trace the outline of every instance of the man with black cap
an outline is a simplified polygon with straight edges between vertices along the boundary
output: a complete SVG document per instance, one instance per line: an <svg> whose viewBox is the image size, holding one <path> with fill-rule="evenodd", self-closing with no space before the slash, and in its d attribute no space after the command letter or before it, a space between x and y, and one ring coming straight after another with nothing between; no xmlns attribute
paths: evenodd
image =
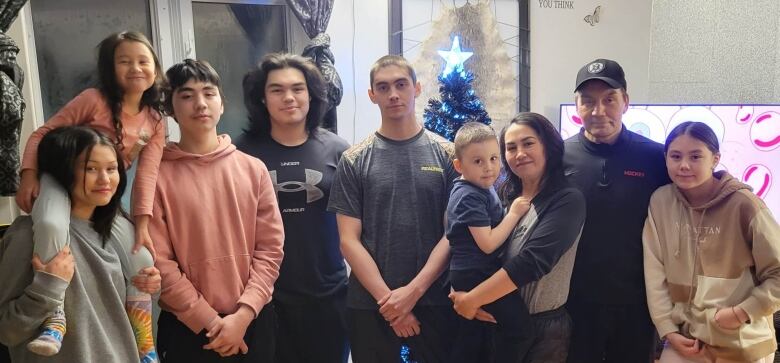
<svg viewBox="0 0 780 363"><path fill-rule="evenodd" d="M617 62L606 59L597 59L583 66L578 73L575 86L575 100L578 116L583 120L583 127L578 134L565 141L564 167L567 179L586 196L587 215L576 257L567 309L571 315L574 327L571 340L568 363L610 362L633 363L652 362L655 344L654 330L647 307L643 273L642 232L650 197L656 188L669 182L664 160L663 146L624 127L621 116L628 110L629 98L624 72Z"/></svg>

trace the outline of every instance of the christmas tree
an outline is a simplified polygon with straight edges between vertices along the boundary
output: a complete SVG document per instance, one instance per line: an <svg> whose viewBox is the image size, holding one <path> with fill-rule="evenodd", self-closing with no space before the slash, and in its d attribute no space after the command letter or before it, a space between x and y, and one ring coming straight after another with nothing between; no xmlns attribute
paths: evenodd
<svg viewBox="0 0 780 363"><path fill-rule="evenodd" d="M480 122L489 125L491 121L482 102L475 94L472 84L474 77L473 73L465 69L463 62L471 56L473 52L463 52L460 47L459 37L455 36L450 51L439 51L439 54L447 60L447 65L438 78L439 84L440 99L430 99L423 115L425 122L423 126L453 142L457 130L465 123L472 121Z"/></svg>

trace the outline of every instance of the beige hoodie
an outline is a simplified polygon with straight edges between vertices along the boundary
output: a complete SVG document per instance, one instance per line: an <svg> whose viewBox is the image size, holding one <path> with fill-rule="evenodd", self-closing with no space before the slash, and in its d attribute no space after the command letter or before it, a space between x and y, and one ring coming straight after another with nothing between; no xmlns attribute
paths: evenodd
<svg viewBox="0 0 780 363"><path fill-rule="evenodd" d="M777 347L771 315L780 305L780 228L765 204L750 191L750 187L738 181L726 172L715 172L718 193L712 200L702 206L692 207L673 183L658 189L651 198L648 217L643 232L645 278L649 310L660 336L675 332L701 340L709 352L718 357L740 361L755 361L773 353ZM739 306L749 315L750 321L737 329L723 329L713 320L717 309Z"/></svg>

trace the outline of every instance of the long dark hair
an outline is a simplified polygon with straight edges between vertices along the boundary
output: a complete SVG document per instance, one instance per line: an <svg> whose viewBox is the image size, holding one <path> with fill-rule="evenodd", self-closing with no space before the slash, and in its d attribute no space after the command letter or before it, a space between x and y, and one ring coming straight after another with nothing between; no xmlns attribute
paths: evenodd
<svg viewBox="0 0 780 363"><path fill-rule="evenodd" d="M275 70L290 68L299 70L304 76L310 98L309 109L306 119L305 127L309 135L315 135L314 131L318 128L328 108L326 83L316 66L310 59L297 55L285 53L274 53L264 56L256 67L245 75L243 80L244 102L249 114L249 127L245 132L252 135L262 136L270 135L271 128L270 115L265 104L265 89L269 74Z"/></svg>
<svg viewBox="0 0 780 363"><path fill-rule="evenodd" d="M528 126L536 132L544 149L544 155L546 160L544 173L540 183L540 194L549 188L557 189L565 184L563 162L564 146L562 138L550 121L540 114L529 112L521 112L503 128L499 136L502 163L507 177L501 184L498 191L503 203L507 205L522 193L522 183L520 178L511 171L505 154L506 146L505 134L512 125L521 125Z"/></svg>
<svg viewBox="0 0 780 363"><path fill-rule="evenodd" d="M99 80L97 87L101 93L105 97L110 109L117 139L116 142L122 150L123 129L121 121L123 91L116 80L115 61L115 50L122 42L129 41L138 42L146 46L152 55L155 66L155 80L152 86L143 93L140 104L141 108L148 107L157 111L155 116L160 123L162 119L160 115L162 108L162 90L166 83L164 74L157 56L150 42L142 33L133 31L125 31L109 35L98 44L98 56L97 63Z"/></svg>
<svg viewBox="0 0 780 363"><path fill-rule="evenodd" d="M126 172L117 147L108 137L89 127L77 126L71 126L57 128L46 134L42 139L38 147L38 174L47 173L52 177L66 190L72 199L72 191L76 183L75 176L77 166L86 169L86 163L82 166L76 165L80 154L85 153L85 160L88 160L95 145L102 145L110 147L114 150L117 156L117 168L120 178L116 192L105 206L97 206L91 218L95 230L105 242L110 236L114 218L119 214L125 215L121 208L121 199L127 184Z"/></svg>

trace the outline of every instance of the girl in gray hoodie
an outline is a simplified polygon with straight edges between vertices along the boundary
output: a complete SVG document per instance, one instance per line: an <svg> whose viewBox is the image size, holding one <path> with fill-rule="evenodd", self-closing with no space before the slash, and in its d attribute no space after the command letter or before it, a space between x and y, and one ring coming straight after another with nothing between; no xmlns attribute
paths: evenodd
<svg viewBox="0 0 780 363"><path fill-rule="evenodd" d="M153 267L145 269L131 281L125 277L137 274L139 269L130 265L127 253L133 245L133 226L120 210L120 198L127 183L123 163L118 161L114 143L102 134L85 127L64 127L51 132L44 137L39 147L39 170L52 176L68 193L71 201L70 248L62 251L45 265L33 254L32 221L26 216L17 218L7 231L0 247L0 342L8 346L13 362L80 362L84 363L113 362L139 362L139 355L133 328L125 309L128 285L132 283L136 288L149 293L157 292L160 286L159 271ZM49 358L34 354L25 348L26 343L37 337L40 325L64 301L64 311L69 318L68 331L58 355Z"/></svg>

